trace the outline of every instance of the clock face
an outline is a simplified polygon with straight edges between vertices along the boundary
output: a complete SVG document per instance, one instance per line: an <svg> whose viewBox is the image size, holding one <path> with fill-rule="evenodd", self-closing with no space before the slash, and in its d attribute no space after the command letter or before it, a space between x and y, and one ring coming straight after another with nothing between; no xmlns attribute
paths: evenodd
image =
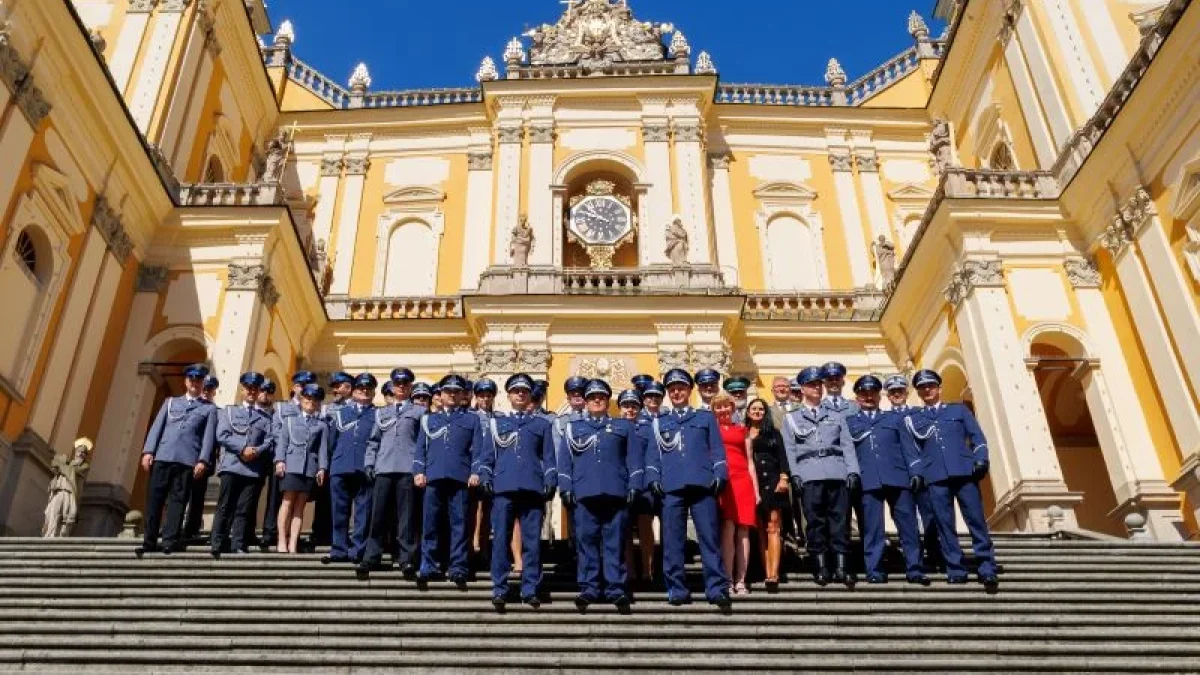
<svg viewBox="0 0 1200 675"><path fill-rule="evenodd" d="M600 245L611 245L620 240L630 232L632 225L629 209L617 199L609 196L590 196L580 201L571 211L570 228L585 244Z"/></svg>

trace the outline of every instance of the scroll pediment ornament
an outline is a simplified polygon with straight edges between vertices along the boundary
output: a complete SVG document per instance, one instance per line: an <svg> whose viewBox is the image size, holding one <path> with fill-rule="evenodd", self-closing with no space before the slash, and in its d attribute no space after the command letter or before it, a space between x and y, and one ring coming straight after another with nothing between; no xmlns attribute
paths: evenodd
<svg viewBox="0 0 1200 675"><path fill-rule="evenodd" d="M566 11L554 25L546 24L524 33L532 42L529 54L529 63L535 66L550 65L578 65L590 71L601 71L619 62L665 61L667 57L667 50L663 40L665 35L674 32L674 25L637 21L625 0L565 0Z"/></svg>
<svg viewBox="0 0 1200 675"><path fill-rule="evenodd" d="M446 198L445 193L434 188L419 186L408 186L395 190L384 197L384 203L389 205L408 206L434 207L441 204Z"/></svg>
<svg viewBox="0 0 1200 675"><path fill-rule="evenodd" d="M776 202L781 202L790 204L797 203L810 203L818 197L818 193L807 186L799 183L785 182L769 182L761 185L752 192L753 196L764 204Z"/></svg>
<svg viewBox="0 0 1200 675"><path fill-rule="evenodd" d="M887 196L893 201L899 202L904 201L916 201L927 202L934 196L934 192L918 184L908 184L887 193Z"/></svg>

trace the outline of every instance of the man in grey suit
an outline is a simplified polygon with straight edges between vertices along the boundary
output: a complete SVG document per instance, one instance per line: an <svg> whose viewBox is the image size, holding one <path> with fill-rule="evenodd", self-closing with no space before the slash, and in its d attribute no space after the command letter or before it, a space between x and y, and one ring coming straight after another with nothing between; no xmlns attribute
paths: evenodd
<svg viewBox="0 0 1200 675"><path fill-rule="evenodd" d="M145 552L161 551L167 555L177 550L188 500L189 482L204 475L208 468L200 457L212 455L216 431L216 406L202 397L204 382L210 371L202 363L187 367L184 373L186 392L183 396L169 398L163 403L147 435L140 466L150 474L147 490L143 545L134 550L139 559ZM162 531L162 545L159 549L160 524ZM165 505L166 511L165 524L161 516Z"/></svg>
<svg viewBox="0 0 1200 675"><path fill-rule="evenodd" d="M410 400L415 376L407 367L392 370L390 380L395 403L379 408L367 444L364 466L368 479L373 482L372 506L369 537L362 560L355 571L358 578L366 580L372 570L382 569L382 555L389 536L395 536L396 545L395 561L407 578L416 575L417 540L414 513L416 492L413 469L421 418L427 410Z"/></svg>
<svg viewBox="0 0 1200 675"><path fill-rule="evenodd" d="M803 392L803 398L798 409L786 416L782 434L789 461L793 490L802 492L802 506L807 526L806 535L808 552L814 568L814 577L819 585L825 585L829 580L850 585L855 581L847 572L846 564L849 545L849 504L848 489L859 485L859 468L854 447L845 418L821 406L822 370L816 367L802 369L797 378ZM828 566L828 552L834 553L834 570L831 577Z"/></svg>

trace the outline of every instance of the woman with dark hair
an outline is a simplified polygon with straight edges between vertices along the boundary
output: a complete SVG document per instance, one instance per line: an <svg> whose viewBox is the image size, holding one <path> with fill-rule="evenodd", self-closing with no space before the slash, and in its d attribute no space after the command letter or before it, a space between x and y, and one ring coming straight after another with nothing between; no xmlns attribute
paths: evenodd
<svg viewBox="0 0 1200 675"><path fill-rule="evenodd" d="M747 438L752 448L760 499L758 506L759 530L759 539L766 576L765 583L768 592L777 592L782 554L781 530L784 512L788 507L789 471L787 458L781 434L775 426L770 413L770 405L761 398L750 402L746 409Z"/></svg>

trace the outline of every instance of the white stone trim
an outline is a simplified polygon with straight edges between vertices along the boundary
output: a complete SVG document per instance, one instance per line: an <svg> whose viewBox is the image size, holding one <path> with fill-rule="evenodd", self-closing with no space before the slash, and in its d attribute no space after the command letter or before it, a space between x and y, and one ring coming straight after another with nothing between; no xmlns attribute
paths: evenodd
<svg viewBox="0 0 1200 675"><path fill-rule="evenodd" d="M729 160L727 156L719 161L711 162L711 189L713 212L713 221L717 250L716 263L724 274L726 283L735 286L741 286L740 264L738 254L735 217L732 201L732 190L729 172Z"/></svg>
<svg viewBox="0 0 1200 675"><path fill-rule="evenodd" d="M1021 111L1031 138L1040 168L1047 169L1053 165L1057 157L1057 151L1033 87L1032 77L1016 40L1009 40L1004 46L1004 57L1007 68L1013 79Z"/></svg>
<svg viewBox="0 0 1200 675"><path fill-rule="evenodd" d="M859 208L858 192L854 175L851 171L834 171L833 176L836 196L841 217L849 262L853 288L860 288L870 285L873 277L870 264L870 257L865 239L861 212Z"/></svg>
<svg viewBox="0 0 1200 675"><path fill-rule="evenodd" d="M1090 117L1098 108L1107 92L1100 84L1096 68L1077 22L1067 0L1044 0L1043 5L1054 37L1066 62L1065 68L1067 79L1083 108L1081 112L1084 118ZM1107 14L1107 7L1098 7L1094 11Z"/></svg>
<svg viewBox="0 0 1200 675"><path fill-rule="evenodd" d="M803 184L775 182L762 185L752 193L758 202L755 217L755 223L758 234L765 284L769 290L796 290L770 288L769 262L770 258L767 232L772 220L782 216L790 216L797 219L806 227L811 238L817 270L818 290L829 289L828 266L823 238L824 228L821 214L813 205L819 194Z"/></svg>
<svg viewBox="0 0 1200 675"><path fill-rule="evenodd" d="M172 50L183 14L182 12L165 12L156 15L149 43L142 59L138 79L130 99L130 112L142 133L147 134L163 83Z"/></svg>
<svg viewBox="0 0 1200 675"><path fill-rule="evenodd" d="M168 105L167 114L160 133L160 145L166 157L173 157L175 150L181 142L181 135L195 135L195 127L185 128L181 125L193 106L203 107L203 101L195 101L197 96L203 96L203 92L207 92L207 81L201 82L203 71L203 61L207 60L205 46L205 34L201 27L201 20L195 18L189 31L178 79L173 88ZM181 175L177 169L176 176Z"/></svg>
<svg viewBox="0 0 1200 675"><path fill-rule="evenodd" d="M1075 0L1077 10L1082 15L1090 30L1104 67L1105 79L1101 87L1108 88L1118 79L1129 59L1124 42L1119 33L1111 12L1105 7L1095 7L1095 0Z"/></svg>
<svg viewBox="0 0 1200 675"><path fill-rule="evenodd" d="M488 267L488 253L493 207L494 171L490 168L467 171L467 203L465 219L465 238L462 268L461 289L466 290L474 290L478 288L480 276Z"/></svg>
<svg viewBox="0 0 1200 675"><path fill-rule="evenodd" d="M138 52L141 46L150 18L149 12L127 12L123 22L112 52L107 62L118 91L128 95L128 87Z"/></svg>
<svg viewBox="0 0 1200 675"><path fill-rule="evenodd" d="M1038 35L1029 11L1020 12L1016 22L1016 35L1033 76L1034 85L1049 123L1056 149L1063 147L1069 139L1072 132L1072 126L1067 116L1066 107L1058 90L1053 68Z"/></svg>
<svg viewBox="0 0 1200 675"><path fill-rule="evenodd" d="M444 214L439 206L418 205L411 207L400 207L391 209L379 217L377 228L377 250L373 276L373 296L382 297L385 291L388 258L391 253L389 246L391 236L396 229L410 223L419 223L429 228L434 236L434 257L432 269L432 286L436 292L442 241L445 231Z"/></svg>
<svg viewBox="0 0 1200 675"><path fill-rule="evenodd" d="M1163 308L1163 314L1184 366L1183 371L1194 392L1200 392L1200 333L1200 318L1193 298L1188 287L1188 281L1184 276L1167 236L1165 227L1157 215L1150 215L1135 236L1135 240L1147 267L1155 273L1149 276Z"/></svg>
<svg viewBox="0 0 1200 675"><path fill-rule="evenodd" d="M343 182L343 191L336 246L330 248L329 254L334 256L334 270L329 295L348 295L354 261L357 235L366 177L366 173L347 173Z"/></svg>

